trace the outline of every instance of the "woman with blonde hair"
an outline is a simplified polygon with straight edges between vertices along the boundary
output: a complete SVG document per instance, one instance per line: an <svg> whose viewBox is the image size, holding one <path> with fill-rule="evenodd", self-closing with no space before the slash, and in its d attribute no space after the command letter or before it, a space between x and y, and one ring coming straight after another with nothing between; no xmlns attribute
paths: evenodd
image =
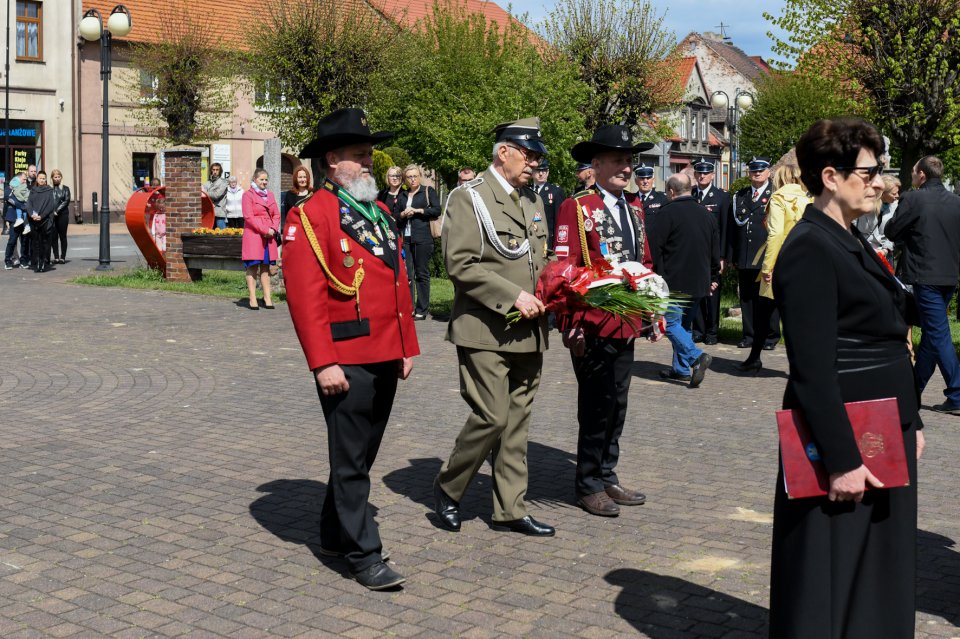
<svg viewBox="0 0 960 639"><path fill-rule="evenodd" d="M761 270L760 297L754 307L754 326L767 326L776 307L773 298L772 280L774 268L781 246L792 228L802 216L806 207L812 200L800 177L800 168L794 163L784 163L776 169L772 180L774 191L768 204L766 222L768 236L763 257ZM764 344L763 340L754 340L751 350L746 360L735 367L742 372L758 372L762 367L760 354Z"/></svg>
<svg viewBox="0 0 960 639"><path fill-rule="evenodd" d="M275 265L278 258L277 240L280 226L280 212L274 194L267 189L268 172L259 167L253 174L251 186L242 196L242 208L244 223L242 239L242 258L245 269L249 295L249 308L255 310L259 308L256 292L256 281L259 276L264 298L264 308L273 309L270 280L271 266Z"/></svg>
<svg viewBox="0 0 960 639"><path fill-rule="evenodd" d="M871 247L886 258L892 254L894 247L893 243L884 236L881 226L881 218L885 215L884 205L889 210L887 197L899 198L899 180L890 176L880 176L884 183L884 191L877 200L873 211L854 220L853 224L867 240ZM886 220L890 219L889 213ZM890 200L895 203L896 199Z"/></svg>
<svg viewBox="0 0 960 639"><path fill-rule="evenodd" d="M417 164L409 164L403 171L405 183L408 189L406 207L400 214L399 228L404 237L404 244L407 256L407 273L411 288L411 293L415 300L414 320L426 320L429 307L430 289L430 279L429 266L434 247L434 240L430 228L430 221L438 218L441 213L440 199L436 191L432 187L422 185L423 173Z"/></svg>

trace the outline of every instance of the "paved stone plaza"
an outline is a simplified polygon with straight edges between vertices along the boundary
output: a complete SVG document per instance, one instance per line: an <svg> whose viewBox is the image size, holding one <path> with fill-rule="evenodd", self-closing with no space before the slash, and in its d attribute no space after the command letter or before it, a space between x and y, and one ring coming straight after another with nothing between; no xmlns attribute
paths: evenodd
<svg viewBox="0 0 960 639"><path fill-rule="evenodd" d="M342 563L319 556L315 532L327 477L325 428L313 384L284 306L252 312L229 300L163 293L81 287L65 281L96 263L77 260L43 276L24 271L0 272L0 316L6 335L0 346L0 469L5 487L0 499L0 637L172 637L244 639L258 637L667 637L766 637L770 524L777 456L773 411L779 406L787 366L783 349L764 355L765 370L757 377L734 377L731 366L745 354L728 344L710 348L715 364L698 391L655 378L670 356L670 344L639 344L619 470L624 483L645 490L649 502L612 519L592 517L573 505L576 389L567 354L557 338L548 354L530 433L528 498L533 516L559 528L556 538L534 539L490 530L489 468L485 466L464 501L465 523L459 535L437 528L430 513L431 484L467 413L459 394L454 347L443 341L443 322L418 322L422 351L410 380L402 383L374 475L372 499L394 567L409 578L402 592L369 593L349 578ZM918 637L960 637L960 476L960 419L924 411L928 448L920 467ZM942 401L939 374L924 398L927 405Z"/></svg>

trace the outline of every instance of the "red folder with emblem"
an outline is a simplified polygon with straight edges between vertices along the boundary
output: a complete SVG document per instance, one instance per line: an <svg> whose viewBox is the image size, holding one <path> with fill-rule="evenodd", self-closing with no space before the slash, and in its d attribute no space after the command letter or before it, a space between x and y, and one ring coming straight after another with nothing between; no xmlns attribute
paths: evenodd
<svg viewBox="0 0 960 639"><path fill-rule="evenodd" d="M845 407L856 438L864 465L888 488L902 487L910 485L897 400L893 397L884 399L846 403ZM777 416L785 489L789 498L802 498L828 495L829 476L821 460L808 426L799 410L777 410Z"/></svg>

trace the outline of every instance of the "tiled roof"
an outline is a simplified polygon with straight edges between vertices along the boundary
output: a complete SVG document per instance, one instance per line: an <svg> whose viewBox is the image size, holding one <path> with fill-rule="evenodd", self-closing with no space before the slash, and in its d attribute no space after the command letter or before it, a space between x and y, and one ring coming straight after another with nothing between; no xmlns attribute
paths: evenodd
<svg viewBox="0 0 960 639"><path fill-rule="evenodd" d="M691 73L694 71L697 61L696 57L686 57L679 60L677 66L677 72L679 79L680 85L685 89L689 81Z"/></svg>
<svg viewBox="0 0 960 639"><path fill-rule="evenodd" d="M263 20L262 15L263 5L255 3L238 3L221 0L176 3L160 0L124 0L124 4L131 11L133 30L122 39L138 42L159 42L165 29L164 24L176 12L185 12L192 22L207 24L215 18L214 33L226 47L241 50L245 48L245 34L247 26ZM433 0L338 0L338 6L353 2L403 26L411 26L432 12ZM470 13L482 13L489 21L504 25L513 20L509 14L494 2L479 0L465 0L465 8ZM116 4L115 0L83 0L84 11L91 8L99 9L105 21Z"/></svg>
<svg viewBox="0 0 960 639"><path fill-rule="evenodd" d="M740 74L753 81L762 74L767 73L769 69L759 56L749 56L736 46L697 35L703 43L734 68Z"/></svg>

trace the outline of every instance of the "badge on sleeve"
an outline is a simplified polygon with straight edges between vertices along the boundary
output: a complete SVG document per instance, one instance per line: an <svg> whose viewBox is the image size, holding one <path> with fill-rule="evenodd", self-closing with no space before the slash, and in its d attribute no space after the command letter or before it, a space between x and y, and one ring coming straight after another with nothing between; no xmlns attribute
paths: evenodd
<svg viewBox="0 0 960 639"><path fill-rule="evenodd" d="M283 241L291 241L295 240L295 236L296 226L290 225L287 230L287 233Z"/></svg>
<svg viewBox="0 0 960 639"><path fill-rule="evenodd" d="M590 218L585 218L584 221L584 230L588 232L592 231L594 228L594 223L592 219Z"/></svg>
<svg viewBox="0 0 960 639"><path fill-rule="evenodd" d="M559 225L557 231L556 243L561 244L565 244L568 242L569 230L569 225Z"/></svg>

